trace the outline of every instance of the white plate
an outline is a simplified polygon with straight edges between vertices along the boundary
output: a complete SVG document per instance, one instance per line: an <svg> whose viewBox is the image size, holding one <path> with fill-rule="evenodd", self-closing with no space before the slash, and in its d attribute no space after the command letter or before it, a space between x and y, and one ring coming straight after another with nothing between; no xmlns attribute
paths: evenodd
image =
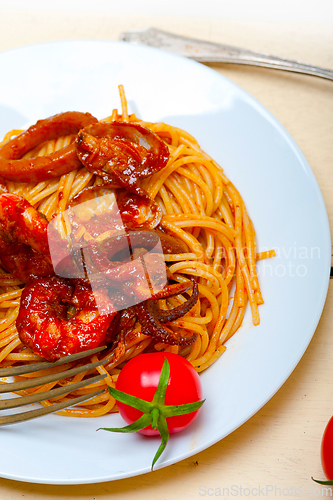
<svg viewBox="0 0 333 500"><path fill-rule="evenodd" d="M260 309L261 325L252 327L249 311L239 332L228 343L228 349L219 361L201 375L206 402L196 423L184 432L173 436L157 467L164 467L197 453L225 437L248 419L269 400L285 381L297 364L311 340L323 308L328 286L330 266L330 236L327 216L321 194L313 174L300 150L282 126L254 99L225 78L203 65L153 49L113 42L77 41L52 43L21 48L0 55L0 135L12 128L25 127L44 117L66 110L88 111L100 118L107 116L115 106L120 109L117 85L124 84L130 110L145 120L162 121L184 128L196 137L203 148L224 167L226 173L241 192L257 231L260 249L276 248L279 257L257 264L265 303ZM78 419L50 416L26 423L1 428L0 476L8 478L38 483L77 484L107 481L148 472L159 441L140 436L95 432L99 426L123 426L119 414L95 419Z"/></svg>

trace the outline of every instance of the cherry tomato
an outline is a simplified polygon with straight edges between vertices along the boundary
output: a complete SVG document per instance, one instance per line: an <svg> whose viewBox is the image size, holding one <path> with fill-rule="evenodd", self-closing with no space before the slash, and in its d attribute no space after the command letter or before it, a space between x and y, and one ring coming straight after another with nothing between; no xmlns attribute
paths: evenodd
<svg viewBox="0 0 333 500"><path fill-rule="evenodd" d="M150 353L142 354L130 360L121 371L116 384L116 389L145 400L151 403L158 385L164 359L167 358L170 366L170 375L166 390L165 401L165 405L180 405L200 401L202 398L202 391L200 377L191 364L185 359L177 354L160 352L162 353ZM183 415L168 417L166 420L170 434L178 432L184 429L194 421L198 414L199 410ZM129 424L135 422L142 416L142 412L132 407L118 401L119 411L124 420ZM150 426L137 431L145 435L159 435L158 429L154 429Z"/></svg>
<svg viewBox="0 0 333 500"><path fill-rule="evenodd" d="M321 455L322 467L325 474L328 480L333 480L333 417L331 417L325 429L322 440L321 451Z"/></svg>

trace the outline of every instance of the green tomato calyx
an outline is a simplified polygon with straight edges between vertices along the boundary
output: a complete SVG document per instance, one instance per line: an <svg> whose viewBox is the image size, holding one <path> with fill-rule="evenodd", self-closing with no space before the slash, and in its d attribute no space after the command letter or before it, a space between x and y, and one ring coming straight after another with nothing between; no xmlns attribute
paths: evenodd
<svg viewBox="0 0 333 500"><path fill-rule="evenodd" d="M162 441L153 459L151 470L153 470L154 465L161 455L167 444L169 437L169 431L166 419L169 417L183 415L196 411L202 406L205 400L179 405L165 405L165 397L170 375L170 366L168 361L165 357L163 364L158 384L152 401L148 402L144 400L118 390L109 386L109 393L118 401L122 403L135 408L144 414L135 422L122 428L102 428L97 430L104 430L112 432L121 432L125 433L132 432L136 432L151 425L153 429L157 429L161 435Z"/></svg>
<svg viewBox="0 0 333 500"><path fill-rule="evenodd" d="M317 480L312 477L311 478L312 480L320 484L325 485L333 485L333 480L323 481Z"/></svg>

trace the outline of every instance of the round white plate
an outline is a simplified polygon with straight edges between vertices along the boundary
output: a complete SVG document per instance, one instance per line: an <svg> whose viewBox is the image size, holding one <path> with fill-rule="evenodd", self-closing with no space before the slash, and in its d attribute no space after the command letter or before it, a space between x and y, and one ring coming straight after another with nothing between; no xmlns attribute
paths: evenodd
<svg viewBox="0 0 333 500"><path fill-rule="evenodd" d="M130 111L147 121L162 121L183 128L195 136L204 150L220 163L243 196L257 231L259 250L276 248L277 258L259 262L258 269L265 304L260 307L261 324L257 327L252 326L249 310L240 331L229 341L226 353L201 376L206 401L196 422L184 432L172 437L156 468L167 466L197 453L225 437L248 419L268 401L281 386L295 367L309 344L322 312L328 287L330 266L330 236L327 216L321 194L311 169L294 141L272 115L250 96L225 78L205 66L158 50L114 42L90 41L69 41L30 46L0 54L0 135L13 128L23 128L42 118L67 110L89 111L99 119L111 114L113 108L120 108L117 85L124 84ZM158 446L158 439L150 439L137 434L124 435L95 430L100 427L115 427L124 425L119 415L90 419L65 418L53 415L25 423L1 428L0 476L23 481L57 484L77 484L107 481L149 472L152 459Z"/></svg>

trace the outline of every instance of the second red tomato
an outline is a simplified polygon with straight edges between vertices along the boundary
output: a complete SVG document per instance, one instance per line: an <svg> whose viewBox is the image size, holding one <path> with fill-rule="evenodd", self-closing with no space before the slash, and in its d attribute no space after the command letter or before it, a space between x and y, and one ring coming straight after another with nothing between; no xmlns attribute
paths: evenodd
<svg viewBox="0 0 333 500"><path fill-rule="evenodd" d="M321 457L323 470L328 480L333 480L333 416L329 421L324 432L321 449Z"/></svg>

